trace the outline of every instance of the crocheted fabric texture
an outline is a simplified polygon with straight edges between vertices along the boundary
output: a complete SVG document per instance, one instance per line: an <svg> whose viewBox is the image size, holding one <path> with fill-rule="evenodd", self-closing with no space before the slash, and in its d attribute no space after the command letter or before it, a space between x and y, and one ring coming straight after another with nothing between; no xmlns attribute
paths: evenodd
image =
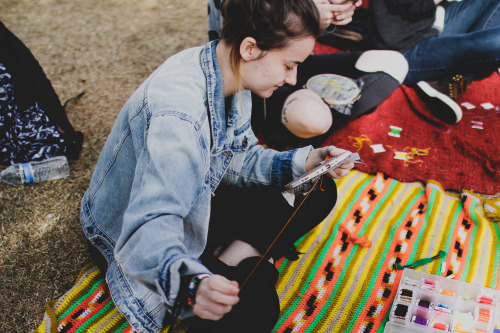
<svg viewBox="0 0 500 333"><path fill-rule="evenodd" d="M297 249L304 254L296 261L282 260L276 263L281 273L277 286L281 301L281 315L274 332L382 332L403 271L393 267L396 262L403 265L434 256L441 250L447 252L445 256L417 269L433 274L445 276L453 274L455 279L500 290L500 235L499 224L487 218L495 215L486 215L484 208L485 202L472 192L464 192L460 195L445 192L437 182L431 182L425 186L420 183L403 183L380 174L372 175L353 170L350 175L337 181L339 201L329 217L300 241ZM72 289L58 299L49 301L43 321L35 332L131 332L131 327L116 309L108 291L105 281L99 277L97 268L90 263L82 271ZM487 206L498 205L498 202L488 201Z"/></svg>

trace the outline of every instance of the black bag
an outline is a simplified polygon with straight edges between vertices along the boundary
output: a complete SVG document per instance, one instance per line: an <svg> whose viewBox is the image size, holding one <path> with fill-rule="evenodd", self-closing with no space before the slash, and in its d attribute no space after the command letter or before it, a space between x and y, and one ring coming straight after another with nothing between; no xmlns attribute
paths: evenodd
<svg viewBox="0 0 500 333"><path fill-rule="evenodd" d="M76 159L81 151L83 140L83 133L74 130L67 117L63 106L49 81L38 62L26 46L0 22L0 163L15 163L41 160L51 157L65 155L70 158Z"/></svg>

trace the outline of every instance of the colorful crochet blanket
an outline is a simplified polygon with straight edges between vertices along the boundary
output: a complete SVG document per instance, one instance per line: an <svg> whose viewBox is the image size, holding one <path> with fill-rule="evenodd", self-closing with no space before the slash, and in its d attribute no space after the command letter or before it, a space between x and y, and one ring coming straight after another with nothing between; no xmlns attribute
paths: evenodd
<svg viewBox="0 0 500 333"><path fill-rule="evenodd" d="M458 194L446 193L438 183L403 183L382 174L372 175L353 170L350 175L338 181L339 201L329 217L300 241L297 249L304 253L297 261L282 260L276 263L281 273L277 286L281 301L281 317L275 328L275 332L383 332L397 287L403 271L395 268L395 264L405 265L435 255L440 251L445 251L447 255L415 269L442 276L454 275L455 279L500 290L500 240L499 219L500 199L485 201L470 191ZM106 283L99 275L95 265L89 264L81 272L71 290L59 298L48 302L44 318L36 333L49 332L131 332L131 327L117 310L109 294Z"/></svg>

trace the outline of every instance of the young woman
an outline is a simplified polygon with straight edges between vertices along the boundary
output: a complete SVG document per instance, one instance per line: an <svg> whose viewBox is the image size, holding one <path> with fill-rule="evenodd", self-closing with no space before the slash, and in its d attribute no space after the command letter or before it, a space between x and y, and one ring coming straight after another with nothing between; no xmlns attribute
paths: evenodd
<svg viewBox="0 0 500 333"><path fill-rule="evenodd" d="M227 0L221 9L229 19L225 21L220 41L211 42L204 46L186 50L168 59L140 86L123 107L103 149L82 204L81 219L84 232L90 241L96 260L106 272L106 279L115 304L138 332L158 332L173 318L196 317L191 326L191 332L270 332L279 316L279 302L274 286L278 274L271 262L293 252L293 243L326 217L336 202L336 187L332 179L326 176L315 187L276 242L275 238L304 198L303 194L285 198L281 192L284 185L314 167L328 156L338 155L343 151L332 146L316 149L309 147L283 152L266 149L259 145L250 125L251 103L250 91L263 98L269 97L279 87L286 83L293 85L296 79L296 67L307 58L320 31L319 14L312 0ZM330 177L339 178L349 173L354 163L348 162L329 172ZM266 252L265 257L243 288L239 288ZM213 248L222 244L222 254L215 256Z"/></svg>

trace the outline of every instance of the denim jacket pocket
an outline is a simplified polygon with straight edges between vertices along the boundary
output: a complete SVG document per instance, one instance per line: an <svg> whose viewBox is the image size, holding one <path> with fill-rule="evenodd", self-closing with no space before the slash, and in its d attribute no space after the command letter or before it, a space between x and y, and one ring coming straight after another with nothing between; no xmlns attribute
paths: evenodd
<svg viewBox="0 0 500 333"><path fill-rule="evenodd" d="M241 126L229 132L228 137L230 144L226 152L226 156L230 156L230 162L224 177L224 184L236 184L244 164L248 150L251 145L256 143L256 140L251 128L249 119L242 124L235 124Z"/></svg>

